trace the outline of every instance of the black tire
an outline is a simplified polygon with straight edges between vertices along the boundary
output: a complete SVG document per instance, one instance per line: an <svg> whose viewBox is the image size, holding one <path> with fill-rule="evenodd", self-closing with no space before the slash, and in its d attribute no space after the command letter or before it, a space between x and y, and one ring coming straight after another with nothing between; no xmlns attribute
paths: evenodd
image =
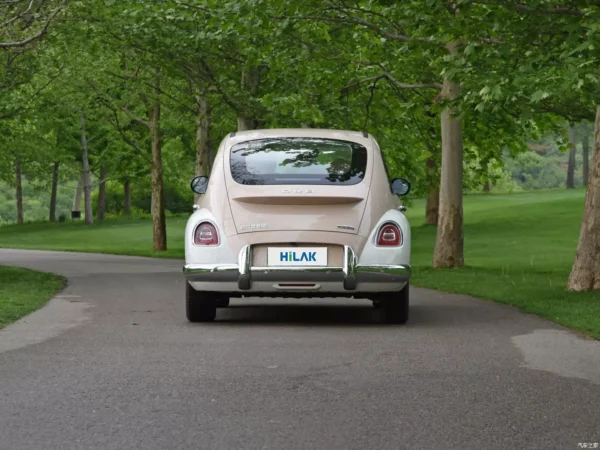
<svg viewBox="0 0 600 450"><path fill-rule="evenodd" d="M230 302L230 298L228 297L224 297L220 296L222 297L218 297L216 301L216 307L219 308L224 308L229 306Z"/></svg>
<svg viewBox="0 0 600 450"><path fill-rule="evenodd" d="M186 283L186 313L187 319L191 322L213 322L216 316L217 296L213 293L209 292L197 291L188 283Z"/></svg>
<svg viewBox="0 0 600 450"><path fill-rule="evenodd" d="M403 324L407 322L409 318L409 285L408 282L400 292L387 294L384 298L381 299L381 315L383 323L399 324Z"/></svg>

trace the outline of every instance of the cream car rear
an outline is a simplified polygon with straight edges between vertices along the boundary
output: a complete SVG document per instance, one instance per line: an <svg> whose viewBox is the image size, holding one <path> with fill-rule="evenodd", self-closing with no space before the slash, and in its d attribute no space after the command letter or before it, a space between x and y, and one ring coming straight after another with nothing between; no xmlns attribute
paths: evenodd
<svg viewBox="0 0 600 450"><path fill-rule="evenodd" d="M210 177L197 177L191 182L195 193L203 194L187 224L185 235L186 316L193 322L215 320L216 308L228 306L231 297L347 297L371 299L381 309L383 320L403 324L408 318L410 265L410 229L398 197L409 193L410 185L405 179L390 179L380 148L371 135L357 132L313 129L250 130L231 134L221 142Z"/></svg>

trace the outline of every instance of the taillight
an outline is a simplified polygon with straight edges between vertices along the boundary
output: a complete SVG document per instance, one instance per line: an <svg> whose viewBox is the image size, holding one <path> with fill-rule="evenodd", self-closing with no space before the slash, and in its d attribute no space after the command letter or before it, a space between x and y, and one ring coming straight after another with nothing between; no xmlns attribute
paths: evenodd
<svg viewBox="0 0 600 450"><path fill-rule="evenodd" d="M377 239L377 246L398 246L402 245L402 234L397 224L389 223L381 227Z"/></svg>
<svg viewBox="0 0 600 450"><path fill-rule="evenodd" d="M194 245L211 246L215 246L219 244L219 238L218 233L214 225L208 222L203 222L197 226L194 235Z"/></svg>

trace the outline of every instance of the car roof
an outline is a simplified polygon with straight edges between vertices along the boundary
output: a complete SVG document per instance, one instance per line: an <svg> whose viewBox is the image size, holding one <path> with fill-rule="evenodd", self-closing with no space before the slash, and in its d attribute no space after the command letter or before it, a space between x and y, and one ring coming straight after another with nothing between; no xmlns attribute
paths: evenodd
<svg viewBox="0 0 600 450"><path fill-rule="evenodd" d="M240 142L257 139L284 137L308 137L325 138L343 140L360 143L364 145L368 143L371 139L370 135L366 132L343 130L311 128L279 128L277 129L266 129L242 131L230 133L227 138L228 144L233 145Z"/></svg>

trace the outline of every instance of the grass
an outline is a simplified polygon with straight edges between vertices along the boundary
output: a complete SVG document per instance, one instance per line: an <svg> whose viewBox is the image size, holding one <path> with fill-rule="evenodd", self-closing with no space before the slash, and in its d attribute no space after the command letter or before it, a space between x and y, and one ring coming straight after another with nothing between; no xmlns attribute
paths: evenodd
<svg viewBox="0 0 600 450"><path fill-rule="evenodd" d="M0 328L34 311L42 306L60 290L64 287L66 280L60 276L23 269L3 266L0 266Z"/></svg>
<svg viewBox="0 0 600 450"><path fill-rule="evenodd" d="M184 233L187 217L175 216L167 219L167 242L169 250L165 252L156 253L152 251L152 224L150 220L144 219L122 219L108 220L92 226L86 226L80 221L60 223L31 223L19 226L15 225L0 226L0 248L11 248L45 250L86 252L170 258L184 258Z"/></svg>
<svg viewBox="0 0 600 450"><path fill-rule="evenodd" d="M448 292L467 294L517 306L526 312L536 314L600 339L600 292L570 293L565 290L577 243L585 193L583 189L542 191L501 195L470 195L465 197L465 268L456 270L434 270L430 268L435 238L435 228L424 226L424 202L419 200L412 204L406 213L412 225L412 262L415 270L412 284ZM153 253L151 247L151 223L147 220L114 220L88 228L80 223L11 225L0 227L0 247L77 251L183 258L183 233L187 217L172 217L167 222L169 251L158 255Z"/></svg>
<svg viewBox="0 0 600 450"><path fill-rule="evenodd" d="M415 271L413 284L447 292L466 294L516 306L525 312L539 315L600 340L600 292L567 293L565 287L575 255L583 209L585 191L581 189L543 191L502 195L473 195L465 198L464 213L465 259L466 267L461 269L433 270L431 264L436 232L435 228L424 226L424 203L416 202L407 213L412 225L413 261Z"/></svg>

